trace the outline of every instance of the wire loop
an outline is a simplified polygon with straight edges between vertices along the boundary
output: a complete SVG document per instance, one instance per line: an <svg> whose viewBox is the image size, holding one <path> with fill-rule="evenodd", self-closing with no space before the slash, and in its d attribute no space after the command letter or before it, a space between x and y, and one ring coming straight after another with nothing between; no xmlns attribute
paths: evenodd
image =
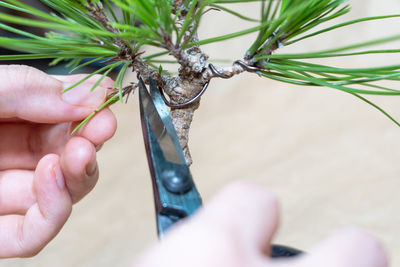
<svg viewBox="0 0 400 267"><path fill-rule="evenodd" d="M223 73L218 70L217 69L214 65L210 63L209 66L210 69L212 73L216 76L224 79L228 79L232 77L233 75L232 73L231 75L225 74Z"/></svg>
<svg viewBox="0 0 400 267"><path fill-rule="evenodd" d="M209 83L209 81L203 85L203 86L200 92L195 96L191 99L183 103L172 103L166 99L163 89L160 87L158 87L164 102L165 102L166 105L171 108L184 108L198 101L203 94L204 94L208 87Z"/></svg>
<svg viewBox="0 0 400 267"><path fill-rule="evenodd" d="M236 64L240 66L246 70L246 71L251 72L257 72L262 70L261 68L254 66L252 66L245 62L241 60L237 60L232 64Z"/></svg>

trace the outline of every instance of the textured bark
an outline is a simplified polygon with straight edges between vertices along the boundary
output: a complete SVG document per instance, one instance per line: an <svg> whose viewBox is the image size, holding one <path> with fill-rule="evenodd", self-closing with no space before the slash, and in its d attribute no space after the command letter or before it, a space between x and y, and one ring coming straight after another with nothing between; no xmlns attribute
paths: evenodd
<svg viewBox="0 0 400 267"><path fill-rule="evenodd" d="M185 62L180 70L180 74L176 77L168 76L164 75L162 76L152 69L143 61L138 58L134 60L132 66L134 70L139 73L141 78L147 83L149 78L153 78L169 97L171 103L176 104L184 103L196 96L202 89L205 83L209 81L209 75L203 75L206 70L205 61L206 55L195 49L190 52L186 51L182 57L182 62ZM172 108L170 114L174 124L181 145L185 156L186 161L189 166L192 164L192 159L190 153L188 144L189 138L189 131L194 115L195 110L200 106L199 101L198 101L184 108Z"/></svg>
<svg viewBox="0 0 400 267"><path fill-rule="evenodd" d="M199 101L187 107L176 109L171 109L171 116L182 148L185 156L186 162L189 166L192 164L192 160L188 144L189 140L189 132L190 128L194 115L195 110L200 106ZM193 98L202 88L204 84L201 79L193 79L191 80L186 77L179 77L170 81L166 85L165 89L169 96L172 103L182 103L187 101Z"/></svg>

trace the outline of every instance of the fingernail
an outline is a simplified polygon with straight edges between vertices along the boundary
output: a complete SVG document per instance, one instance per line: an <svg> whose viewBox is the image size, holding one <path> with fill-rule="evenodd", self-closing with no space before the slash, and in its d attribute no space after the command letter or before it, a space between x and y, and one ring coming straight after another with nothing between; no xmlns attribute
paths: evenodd
<svg viewBox="0 0 400 267"><path fill-rule="evenodd" d="M94 157L91 161L86 167L86 172L87 176L91 176L95 174L97 170L98 166L97 165L96 157Z"/></svg>
<svg viewBox="0 0 400 267"><path fill-rule="evenodd" d="M62 171L61 170L59 165L57 165L53 167L53 171L55 176L56 182L60 190L64 190L65 186L65 183Z"/></svg>
<svg viewBox="0 0 400 267"><path fill-rule="evenodd" d="M89 84L82 84L73 88L62 94L62 99L66 102L73 105L86 106L96 108L103 103L106 96L106 91L103 87L98 87L91 92L93 85ZM72 84L68 83L64 83L64 89L69 88Z"/></svg>

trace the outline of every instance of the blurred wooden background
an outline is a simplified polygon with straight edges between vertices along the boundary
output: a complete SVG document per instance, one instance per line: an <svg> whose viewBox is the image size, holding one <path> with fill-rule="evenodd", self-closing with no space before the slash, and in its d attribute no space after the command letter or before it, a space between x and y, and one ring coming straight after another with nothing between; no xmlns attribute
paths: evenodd
<svg viewBox="0 0 400 267"><path fill-rule="evenodd" d="M204 96L192 128L190 144L194 161L192 169L196 182L205 202L224 185L235 180L245 180L257 182L268 187L280 197L282 204L282 224L276 241L306 250L337 228L352 225L364 227L383 241L392 260L392 266L400 266L400 213L397 208L400 203L400 129L376 110L352 96L328 88L311 88L288 85L262 79L252 74L244 74L229 80L213 80L208 91ZM136 97L126 105L118 104L113 108L118 118L119 128L114 139L107 143L98 155L101 171L101 177L97 186L91 194L75 206L72 216L56 239L34 258L4 260L0 261L0 267L53 267L83 266L88 267L127 266L147 247L156 240L152 193L140 127L138 102ZM352 30L337 30L320 39L316 38L286 49L286 51L309 51L339 46L398 32L400 20L392 20L387 22L365 23L354 26ZM400 1L352 0L353 11L340 20L344 21L364 16L400 13ZM236 19L216 12L209 12L203 21L200 38L229 32L247 26ZM214 58L240 58L249 44L249 38L241 38L234 42L228 42L213 46L206 46L205 50ZM338 60L325 60L324 63L352 67L389 63L399 64L399 56L358 58ZM400 97L373 97L375 101L400 120ZM258 11L256 5L241 5L240 10L248 9L248 14Z"/></svg>

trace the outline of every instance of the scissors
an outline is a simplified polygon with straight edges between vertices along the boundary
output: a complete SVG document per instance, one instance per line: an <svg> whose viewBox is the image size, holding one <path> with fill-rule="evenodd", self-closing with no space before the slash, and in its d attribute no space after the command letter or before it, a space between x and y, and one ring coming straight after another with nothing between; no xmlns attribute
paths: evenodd
<svg viewBox="0 0 400 267"><path fill-rule="evenodd" d="M155 205L158 235L161 239L169 228L178 221L195 213L202 206L202 201L194 183L192 176L185 160L181 146L166 104L160 92L160 88L156 84L153 79L149 78L150 92L147 89L142 79L139 76L139 97L142 128L146 152L151 176ZM279 245L273 245L270 253L271 257L290 257L295 256L301 253L299 250Z"/></svg>

